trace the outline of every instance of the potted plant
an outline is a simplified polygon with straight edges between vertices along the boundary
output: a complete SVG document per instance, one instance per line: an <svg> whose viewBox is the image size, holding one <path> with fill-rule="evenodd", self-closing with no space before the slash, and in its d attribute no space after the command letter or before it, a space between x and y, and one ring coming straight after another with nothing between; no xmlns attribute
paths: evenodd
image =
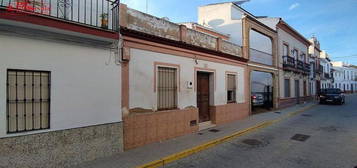
<svg viewBox="0 0 357 168"><path fill-rule="evenodd" d="M107 29L108 29L108 13L104 13L100 15L101 19L101 27Z"/></svg>
<svg viewBox="0 0 357 168"><path fill-rule="evenodd" d="M36 12L36 8L37 9L41 10L41 2L39 2L35 0L34 1L28 0L17 0L15 1L9 6L16 9L29 11L32 12Z"/></svg>

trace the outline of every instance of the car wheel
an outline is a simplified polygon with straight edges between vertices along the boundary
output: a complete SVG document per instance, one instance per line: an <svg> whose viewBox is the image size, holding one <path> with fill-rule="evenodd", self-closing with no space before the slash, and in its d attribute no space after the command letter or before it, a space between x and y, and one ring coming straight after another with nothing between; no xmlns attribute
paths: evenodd
<svg viewBox="0 0 357 168"><path fill-rule="evenodd" d="M319 101L319 104L323 104L323 102L321 101Z"/></svg>

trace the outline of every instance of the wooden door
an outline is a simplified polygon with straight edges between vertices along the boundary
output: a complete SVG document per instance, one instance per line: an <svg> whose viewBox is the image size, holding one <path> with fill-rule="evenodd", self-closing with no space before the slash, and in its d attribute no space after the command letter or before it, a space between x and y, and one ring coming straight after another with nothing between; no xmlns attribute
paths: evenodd
<svg viewBox="0 0 357 168"><path fill-rule="evenodd" d="M197 74L197 106L199 109L199 122L203 122L208 121L210 120L209 103L210 96L209 94L210 90L209 83L209 73L199 72Z"/></svg>

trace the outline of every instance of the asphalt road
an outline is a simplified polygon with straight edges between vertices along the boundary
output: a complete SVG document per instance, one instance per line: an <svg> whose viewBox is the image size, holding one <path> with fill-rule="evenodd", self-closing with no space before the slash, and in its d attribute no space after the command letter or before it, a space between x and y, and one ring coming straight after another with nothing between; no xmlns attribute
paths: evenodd
<svg viewBox="0 0 357 168"><path fill-rule="evenodd" d="M240 167L245 168L357 168L357 96L346 96L346 104L342 105L319 105L298 115L275 124L232 140L188 157L164 166L166 168L209 168L232 167L236 168ZM290 139L297 134L301 134L309 136L305 141L301 141ZM296 139L304 140L303 136Z"/></svg>

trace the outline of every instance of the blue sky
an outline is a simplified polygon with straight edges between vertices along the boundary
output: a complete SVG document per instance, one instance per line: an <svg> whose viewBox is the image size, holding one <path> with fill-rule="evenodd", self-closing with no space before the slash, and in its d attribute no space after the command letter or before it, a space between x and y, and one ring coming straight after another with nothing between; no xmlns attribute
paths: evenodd
<svg viewBox="0 0 357 168"><path fill-rule="evenodd" d="M241 6L256 16L262 16L281 17L304 36L308 38L314 35L319 39L323 50L326 50L334 61L342 61L357 65L357 0L252 0L246 3ZM212 3L227 2L223 0L148 0L148 13L160 17L168 17L173 22L180 22L197 21L197 7ZM145 12L146 10L146 5L145 0L121 0L121 2L126 4L130 7Z"/></svg>

